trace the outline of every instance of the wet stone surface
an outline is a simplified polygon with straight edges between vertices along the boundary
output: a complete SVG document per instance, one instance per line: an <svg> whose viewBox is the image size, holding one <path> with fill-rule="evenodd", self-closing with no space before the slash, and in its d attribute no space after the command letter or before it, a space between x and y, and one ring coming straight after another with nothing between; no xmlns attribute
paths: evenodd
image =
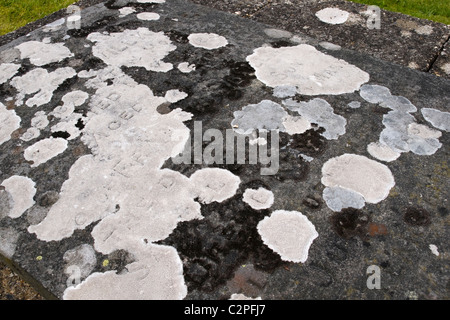
<svg viewBox="0 0 450 320"><path fill-rule="evenodd" d="M182 0L151 3L117 0L82 9L82 28L69 30L64 23L43 26L0 47L0 120L0 251L2 258L38 284L45 297L62 299L125 298L138 299L228 299L234 294L265 299L448 299L448 180L448 124L433 115L448 115L450 80L378 59L364 53L324 45L320 34L302 34L300 29L278 30L284 26L264 24ZM267 2L252 2L244 10L240 1L231 1L226 7L256 18L267 15ZM253 132L245 137L246 150L239 164L227 147L228 138L243 138L246 130ZM368 270L375 265L380 271L381 289L368 287ZM256 161L248 150L252 146L270 153L270 162ZM441 27L432 25L437 39L442 37ZM282 55L291 51L309 61ZM268 51L282 58L275 61L266 58ZM273 6L272 19L276 20L277 6ZM275 165L276 171L261 174ZM342 8L356 14L354 8ZM38 44L42 51L32 51Z"/></svg>

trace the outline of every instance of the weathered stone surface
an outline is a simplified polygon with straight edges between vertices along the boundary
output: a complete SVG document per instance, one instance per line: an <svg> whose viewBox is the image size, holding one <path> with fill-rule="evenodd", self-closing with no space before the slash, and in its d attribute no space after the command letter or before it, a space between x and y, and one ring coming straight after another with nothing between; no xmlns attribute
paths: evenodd
<svg viewBox="0 0 450 320"><path fill-rule="evenodd" d="M448 113L450 80L407 67L405 55L393 64L370 55L368 50L354 51L330 38L321 38L320 33L307 35L283 25L278 9L295 8L286 3L248 2L248 14L272 24L264 24L181 0L152 3L115 0L82 9L82 28L69 30L62 23L55 29L33 27L28 36L8 35L0 48L1 64L20 64L20 68L5 67L0 90L1 116L8 122L0 147L0 239L6 238L0 253L34 279L48 295L60 298L111 298L227 299L239 293L264 299L405 299L415 296L421 299L448 299L447 247L449 135L446 124L426 121L421 111L426 108ZM299 47L313 47L318 61L342 61L369 76L360 84L330 94L319 91L283 90L266 85L247 58L263 47ZM209 150L210 159L226 160L226 155L211 143L214 137L226 137L226 131L236 133L235 113L264 101L280 110L268 123L289 124L274 141L271 137L251 137L252 144L265 149L279 142L279 167L274 175L260 175L267 163L249 163L250 155L244 155L245 163L205 163L195 151ZM262 238L258 230L259 223L277 211L301 213L319 235L302 246L301 263L290 247L287 257L270 247L284 228L282 216L276 219L276 229L269 225ZM32 41L56 43L69 49L45 62L21 58L18 45ZM407 145L398 158L383 162L368 152L368 146L378 142L387 128L390 140ZM351 185L335 186L346 177L335 178L332 166L324 165L331 159L346 160L346 153L371 165L345 169ZM34 71L43 74L64 75L64 80L51 83L51 89L41 92L28 82L24 86L13 85ZM227 40L218 45L193 46L188 36L207 33ZM257 206L247 198L248 190L269 190L270 205ZM308 75L316 87L340 73L331 67ZM372 264L381 268L381 290L367 287L368 269ZM351 202L346 198L329 208L331 194L348 195L344 192L324 192L327 187L351 187ZM10 187L10 177L23 177L32 188L21 197ZM317 31L322 23L312 12L338 2L326 1L306 7ZM365 177L379 177L383 193L373 197ZM430 31L422 21L409 32L418 39ZM327 108L317 118L308 117L310 108L319 103ZM330 136L329 121L338 117L340 133ZM243 2L233 1L220 9L241 10ZM373 164L389 174L363 174ZM187 144L188 162L174 160ZM41 143L55 142L64 148L45 148L41 155ZM159 14L158 20L138 19L141 13ZM365 197L365 206L353 205L354 196ZM432 25L437 40L443 34L440 26ZM196 134L208 137L196 145ZM345 28L348 20L331 28ZM355 207L333 211L349 203ZM326 45L322 41L334 42L342 47ZM348 7L342 7L355 15L360 13ZM141 36L137 51L131 50ZM422 146L432 144L432 153ZM268 8L275 8L270 19ZM348 28L363 28L355 23ZM292 88L298 84L282 84Z"/></svg>
<svg viewBox="0 0 450 320"><path fill-rule="evenodd" d="M447 25L419 19L398 13L381 10L380 29L370 29L367 24L369 19L368 6L343 0L314 0L266 1L262 0L246 1L224 1L194 0L194 2L253 19L260 22L267 23L277 28L297 33L302 33L308 36L324 42L324 45L334 44L415 69L426 72L430 72L448 78L450 77L445 69L449 59L445 59L447 52L442 50L450 35L450 29ZM349 13L345 22L338 24L333 24L322 21L317 17L315 13L328 8L338 9Z"/></svg>

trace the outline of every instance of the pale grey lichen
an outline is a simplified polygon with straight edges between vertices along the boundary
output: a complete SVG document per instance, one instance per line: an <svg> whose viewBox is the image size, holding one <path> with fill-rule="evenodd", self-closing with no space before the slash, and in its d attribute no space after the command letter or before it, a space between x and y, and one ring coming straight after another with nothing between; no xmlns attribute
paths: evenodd
<svg viewBox="0 0 450 320"><path fill-rule="evenodd" d="M361 103L358 101L353 101L347 104L349 105L347 105L349 108L356 109L361 107Z"/></svg>
<svg viewBox="0 0 450 320"><path fill-rule="evenodd" d="M333 187L326 187L323 192L323 198L330 209L334 211L338 212L345 208L353 208L360 209L365 206L365 198L359 193L349 189L344 188L337 186Z"/></svg>
<svg viewBox="0 0 450 320"><path fill-rule="evenodd" d="M1 227L0 230L0 254L10 259L12 258L16 250L18 239L19 241L20 233L15 228L11 227Z"/></svg>
<svg viewBox="0 0 450 320"><path fill-rule="evenodd" d="M405 97L392 95L388 88L380 85L372 85L366 84L361 87L360 92L361 97L368 102L375 104L379 104L380 106L404 113L409 113L416 112L417 108Z"/></svg>
<svg viewBox="0 0 450 320"><path fill-rule="evenodd" d="M379 104L380 106L391 109L388 114L384 114L382 123L385 127L381 133L379 141L382 146L387 146L396 153L411 152L420 155L430 155L435 153L442 145L438 140L441 135L439 131L434 130L423 125L418 125L415 118L411 113L416 112L417 108L405 97L392 95L389 89L383 86L377 85L365 85L361 87L360 94L362 98L371 103Z"/></svg>
<svg viewBox="0 0 450 320"><path fill-rule="evenodd" d="M297 93L297 88L294 86L287 85L284 85L280 86L276 86L273 91L273 95L276 97L281 98L286 98L295 96Z"/></svg>
<svg viewBox="0 0 450 320"><path fill-rule="evenodd" d="M292 37L292 33L291 33L288 31L277 29L272 28L268 28L264 30L264 33L268 36L272 38L279 39L284 38L288 38Z"/></svg>
<svg viewBox="0 0 450 320"><path fill-rule="evenodd" d="M432 124L435 128L449 132L450 132L450 113L448 112L444 112L436 109L428 108L422 108L421 112L426 121L427 121Z"/></svg>
<svg viewBox="0 0 450 320"><path fill-rule="evenodd" d="M66 268L75 266L79 268L81 280L87 278L91 273L94 269L97 263L97 259L95 250L91 245L87 244L83 244L72 249L65 252L63 256L63 260L65 261Z"/></svg>
<svg viewBox="0 0 450 320"><path fill-rule="evenodd" d="M289 110L297 112L304 119L311 123L315 123L326 130L321 135L330 140L334 140L346 133L345 127L347 122L345 118L334 113L334 110L326 100L320 98L316 98L307 102L297 102L292 99L288 99L282 102Z"/></svg>
<svg viewBox="0 0 450 320"><path fill-rule="evenodd" d="M256 130L264 130L268 131L273 130L278 130L283 131L285 130L283 122L288 116L288 114L281 105L269 100L264 100L257 104L251 104L246 106L239 111L233 112L234 118L231 125L237 133L244 134L249 134Z"/></svg>

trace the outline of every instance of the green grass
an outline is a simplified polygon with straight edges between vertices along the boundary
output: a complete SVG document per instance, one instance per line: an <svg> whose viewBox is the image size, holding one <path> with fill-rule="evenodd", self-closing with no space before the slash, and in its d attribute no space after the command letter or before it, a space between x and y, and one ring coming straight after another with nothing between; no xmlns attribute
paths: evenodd
<svg viewBox="0 0 450 320"><path fill-rule="evenodd" d="M15 30L25 25L30 22L40 19L69 5L76 2L73 0L0 0L0 35L2 35Z"/></svg>
<svg viewBox="0 0 450 320"><path fill-rule="evenodd" d="M76 1L74 0L0 0L0 35L13 31L25 25L30 22L37 20L68 6ZM353 2L370 5L376 5L383 9L396 12L400 12L409 15L450 25L450 0L349 0Z"/></svg>
<svg viewBox="0 0 450 320"><path fill-rule="evenodd" d="M389 11L398 12L423 19L425 19L450 25L450 0L350 0L350 1L362 4L375 5L381 8Z"/></svg>

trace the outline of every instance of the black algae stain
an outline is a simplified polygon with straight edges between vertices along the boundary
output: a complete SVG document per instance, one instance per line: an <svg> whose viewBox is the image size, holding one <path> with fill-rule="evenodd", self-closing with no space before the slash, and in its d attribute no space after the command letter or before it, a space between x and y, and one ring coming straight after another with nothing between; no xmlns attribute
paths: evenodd
<svg viewBox="0 0 450 320"><path fill-rule="evenodd" d="M107 16L105 17L100 19L90 24L90 27L84 27L76 29L73 29L67 30L67 35L68 35L75 38L83 38L87 37L90 33L95 32L104 27L110 26L116 19L116 17L114 16Z"/></svg>
<svg viewBox="0 0 450 320"><path fill-rule="evenodd" d="M231 61L227 63L230 70L229 75L225 76L223 80L223 87L227 93L228 99L232 100L236 100L240 99L243 95L241 88L243 88L251 84L252 80L256 78L255 71L248 62L239 62Z"/></svg>
<svg viewBox="0 0 450 320"><path fill-rule="evenodd" d="M169 237L160 243L175 247L179 253L184 265L184 276L189 290L211 291L230 280L238 267L243 263L251 261L258 270L271 272L284 263L278 255L264 245L257 231L257 224L271 213L267 210L255 210L242 201L243 190L260 186L268 187L259 181L253 181L241 187L240 191L233 197L221 203L202 204L201 211L204 219L179 223L177 227Z"/></svg>
<svg viewBox="0 0 450 320"><path fill-rule="evenodd" d="M409 224L415 226L426 226L430 224L431 222L430 213L426 210L422 208L409 207L405 210L404 217L404 221Z"/></svg>
<svg viewBox="0 0 450 320"><path fill-rule="evenodd" d="M368 227L370 220L369 216L362 211L352 208L346 208L339 212L333 214L330 219L333 228L338 235L343 238L347 240L352 239L350 238L358 237L363 240L367 239L368 231Z"/></svg>
<svg viewBox="0 0 450 320"><path fill-rule="evenodd" d="M62 138L67 140L70 136L71 135L67 132L63 131L58 131L53 133L50 135L54 138Z"/></svg>
<svg viewBox="0 0 450 320"><path fill-rule="evenodd" d="M279 41L275 41L270 43L273 48L289 47L293 45L292 43L286 40L277 40Z"/></svg>
<svg viewBox="0 0 450 320"><path fill-rule="evenodd" d="M125 0L109 0L104 3L105 7L112 10L117 10L122 8L131 6L135 8L138 12L144 11L148 11L149 9L153 9L157 7L159 5L156 3L140 3L135 1Z"/></svg>
<svg viewBox="0 0 450 320"><path fill-rule="evenodd" d="M309 156L314 157L318 156L323 153L327 145L326 139L321 134L326 130L321 127L317 129L310 129L302 134L296 134L292 135L292 140L290 143L289 147Z"/></svg>

